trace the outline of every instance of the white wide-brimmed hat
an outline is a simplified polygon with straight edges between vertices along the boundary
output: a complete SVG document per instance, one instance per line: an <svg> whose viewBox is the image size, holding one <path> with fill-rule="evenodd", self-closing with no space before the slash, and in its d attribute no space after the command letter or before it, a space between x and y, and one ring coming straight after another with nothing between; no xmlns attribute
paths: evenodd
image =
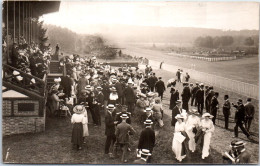
<svg viewBox="0 0 260 166"><path fill-rule="evenodd" d="M209 113L204 113L202 116L202 118L209 117L209 118L213 118L214 116Z"/></svg>
<svg viewBox="0 0 260 166"><path fill-rule="evenodd" d="M84 109L84 106L82 105L77 105L73 108L73 112L78 113L76 114L80 114L83 113Z"/></svg>
<svg viewBox="0 0 260 166"><path fill-rule="evenodd" d="M177 114L175 117L175 119L184 119L184 118L181 114Z"/></svg>

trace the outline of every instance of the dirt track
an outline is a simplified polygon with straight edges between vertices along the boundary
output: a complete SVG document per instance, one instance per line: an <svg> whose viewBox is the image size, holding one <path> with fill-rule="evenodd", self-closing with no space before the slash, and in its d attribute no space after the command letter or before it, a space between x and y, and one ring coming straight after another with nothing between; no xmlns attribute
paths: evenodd
<svg viewBox="0 0 260 166"><path fill-rule="evenodd" d="M123 48L122 52L129 55L140 57L146 57L146 58L160 62L164 61L164 63L181 67L190 68L192 64L195 64L195 69L199 71L205 72L232 79L252 84L258 85L259 79L259 61L257 56L246 58L229 61L211 62L204 61L195 59L183 58L177 57L172 55L168 55L165 53L161 51L152 50L126 45L120 46Z"/></svg>

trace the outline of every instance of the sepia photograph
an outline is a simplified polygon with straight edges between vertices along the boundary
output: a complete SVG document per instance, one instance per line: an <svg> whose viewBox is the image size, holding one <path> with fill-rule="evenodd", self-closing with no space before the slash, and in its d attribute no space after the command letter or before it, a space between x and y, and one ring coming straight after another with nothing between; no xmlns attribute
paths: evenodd
<svg viewBox="0 0 260 166"><path fill-rule="evenodd" d="M259 28L260 2L189 1L94 1L86 0L74 1L28 0L24 1L4 0L2 4L2 164L107 164L138 165L142 164L163 165L178 164L182 165L243 164L259 164Z"/></svg>

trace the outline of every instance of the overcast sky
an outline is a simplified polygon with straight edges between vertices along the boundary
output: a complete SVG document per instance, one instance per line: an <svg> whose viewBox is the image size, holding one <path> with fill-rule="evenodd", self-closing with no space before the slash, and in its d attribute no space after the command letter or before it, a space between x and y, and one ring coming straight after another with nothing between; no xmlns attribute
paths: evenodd
<svg viewBox="0 0 260 166"><path fill-rule="evenodd" d="M259 3L249 2L91 2L77 1L71 2L67 1L61 3L59 12L44 15L42 18L47 24L52 24L68 28L79 33L97 33L92 29L88 29L88 26L92 24L117 24L130 25L151 26L174 27L192 27L211 28L227 30L255 29L259 30Z"/></svg>

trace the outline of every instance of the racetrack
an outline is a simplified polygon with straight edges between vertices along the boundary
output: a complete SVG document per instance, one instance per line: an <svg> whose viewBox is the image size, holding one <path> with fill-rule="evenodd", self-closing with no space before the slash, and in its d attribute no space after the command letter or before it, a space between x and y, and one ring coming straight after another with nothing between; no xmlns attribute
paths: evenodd
<svg viewBox="0 0 260 166"><path fill-rule="evenodd" d="M257 56L256 56L229 61L209 62L195 59L183 58L178 57L173 55L169 55L161 51L151 50L129 45L120 45L120 47L126 48L121 51L125 54L132 55L130 56L144 57L148 59L160 62L164 61L164 63L171 65L175 65L181 67L187 68L191 68L192 64L195 64L195 70L212 74L235 80L252 84L257 85L259 84L259 60Z"/></svg>

